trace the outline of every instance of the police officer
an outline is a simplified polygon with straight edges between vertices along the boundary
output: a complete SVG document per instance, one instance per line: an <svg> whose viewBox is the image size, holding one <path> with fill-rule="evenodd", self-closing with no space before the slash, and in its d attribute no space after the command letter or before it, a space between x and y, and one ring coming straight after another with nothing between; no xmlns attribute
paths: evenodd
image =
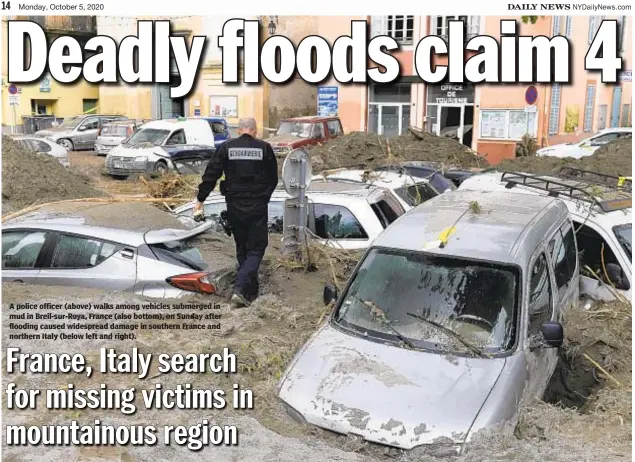
<svg viewBox="0 0 635 462"><path fill-rule="evenodd" d="M239 137L227 141L220 146L210 161L203 175L197 196L197 202L194 212L200 214L203 210L203 204L224 173L226 179L220 183L221 194L225 196L227 207L227 220L232 230L236 246L236 255L239 267L231 301L237 307L247 307L259 295L258 270L268 244L268 202L278 183L277 161L271 145L264 141L256 139L257 127L255 118L240 119L238 129Z"/></svg>

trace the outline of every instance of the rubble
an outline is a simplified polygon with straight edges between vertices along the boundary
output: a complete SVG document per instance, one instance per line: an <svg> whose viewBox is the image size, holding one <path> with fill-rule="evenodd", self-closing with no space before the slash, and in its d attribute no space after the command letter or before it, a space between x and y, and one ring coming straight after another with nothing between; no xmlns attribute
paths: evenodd
<svg viewBox="0 0 635 462"><path fill-rule="evenodd" d="M68 170L60 164L58 160L51 156L41 155L24 148L19 144L8 137L3 135L2 140L2 204L3 214L24 208L39 202L50 202L59 200L78 199L92 197L102 197L106 194L90 186L89 179Z"/></svg>
<svg viewBox="0 0 635 462"><path fill-rule="evenodd" d="M376 134L360 132L353 132L331 140L323 145L319 145L309 148L314 172L326 169L349 167L354 168L372 168L386 163L404 161L430 161L439 162L449 166L476 167L485 167L489 165L485 158L453 139L441 137L425 132L418 132L414 131L395 137L387 138Z"/></svg>

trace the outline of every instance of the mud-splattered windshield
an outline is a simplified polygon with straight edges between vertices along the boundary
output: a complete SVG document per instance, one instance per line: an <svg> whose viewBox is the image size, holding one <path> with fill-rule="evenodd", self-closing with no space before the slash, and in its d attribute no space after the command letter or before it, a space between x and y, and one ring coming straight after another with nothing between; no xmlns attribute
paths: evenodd
<svg viewBox="0 0 635 462"><path fill-rule="evenodd" d="M406 252L382 249L372 249L361 266L335 315L335 323L370 337L404 342L399 337L404 337L417 348L436 351L468 354L478 349L487 354L499 353L510 349L514 345L516 327L519 274L517 268L430 255L419 252Z"/></svg>
<svg viewBox="0 0 635 462"><path fill-rule="evenodd" d="M616 226L613 229L617 238L624 250L631 259L632 257L632 224L628 224L624 225Z"/></svg>
<svg viewBox="0 0 635 462"><path fill-rule="evenodd" d="M313 124L305 122L281 122L277 131L276 135L288 135L295 136L303 138L310 138Z"/></svg>
<svg viewBox="0 0 635 462"><path fill-rule="evenodd" d="M140 145L160 146L168 136L170 132L169 130L165 130L146 128L142 128L131 136L126 143L127 146L142 146Z"/></svg>

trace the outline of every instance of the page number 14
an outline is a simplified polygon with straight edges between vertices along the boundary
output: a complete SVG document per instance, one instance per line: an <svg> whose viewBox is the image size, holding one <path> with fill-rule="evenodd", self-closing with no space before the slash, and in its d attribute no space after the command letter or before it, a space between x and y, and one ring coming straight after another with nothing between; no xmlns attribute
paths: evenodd
<svg viewBox="0 0 635 462"><path fill-rule="evenodd" d="M1 4L1 10L6 10L10 9L10 1L2 1Z"/></svg>

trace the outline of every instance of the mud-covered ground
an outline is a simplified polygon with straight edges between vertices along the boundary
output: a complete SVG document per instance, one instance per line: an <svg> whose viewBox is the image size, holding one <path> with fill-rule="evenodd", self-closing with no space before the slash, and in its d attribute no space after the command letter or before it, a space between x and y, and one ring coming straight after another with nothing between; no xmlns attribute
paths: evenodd
<svg viewBox="0 0 635 462"><path fill-rule="evenodd" d="M229 346L238 356L239 370L235 376L186 374L157 375L153 370L145 380L132 375L94 374L89 378L78 376L72 380L76 387L95 387L104 382L110 387L152 388L159 382L166 388L189 382L196 388L221 388L229 392L234 382L255 392L254 410L141 410L129 417L117 411L64 410L9 411L3 398L3 424L40 425L71 422L90 423L97 417L107 424L194 424L205 418L212 424L238 426L241 438L239 447L215 447L194 453L183 447L158 445L153 447L3 447L3 461L137 461L174 460L265 461L330 460L337 461L436 460L417 451L404 453L296 423L288 416L277 399L275 387L282 372L299 347L327 319L328 311L321 302L323 284L334 280L342 285L356 260L354 254L338 260L329 252L313 249L310 255L315 267L308 272L281 257L279 236L272 236L261 273L262 296L247 310L230 310L223 293L218 296L193 296L185 301L221 303L221 329L217 331L135 331L136 339L119 342L102 340L50 341L7 340L9 303L86 302L130 303L141 300L137 296L73 288L2 284L3 350L14 345L28 352L81 352L94 362L100 347L114 347L120 352L130 352L135 346L143 353L212 353ZM582 304L565 319L566 342L561 363L544 398L546 402L537 400L522 412L517 426L495 434L480 435L464 456L446 460L469 461L631 461L632 410L631 307L617 304ZM138 203L73 203L46 207L37 211L52 217L81 216L86 223L139 230L180 225L157 206ZM93 193L144 195L149 187L136 179L117 181L103 176L103 158L88 152L71 153L71 170L89 189L78 189L80 197L94 197ZM225 236L211 233L194 241L208 262L219 271L234 268L233 243ZM71 381L64 374L44 375L31 374L14 378L20 388L63 388ZM12 208L31 205L31 198L12 204ZM187 196L189 186L183 186L178 193ZM62 194L50 200L70 197ZM5 374L3 386L10 380Z"/></svg>

